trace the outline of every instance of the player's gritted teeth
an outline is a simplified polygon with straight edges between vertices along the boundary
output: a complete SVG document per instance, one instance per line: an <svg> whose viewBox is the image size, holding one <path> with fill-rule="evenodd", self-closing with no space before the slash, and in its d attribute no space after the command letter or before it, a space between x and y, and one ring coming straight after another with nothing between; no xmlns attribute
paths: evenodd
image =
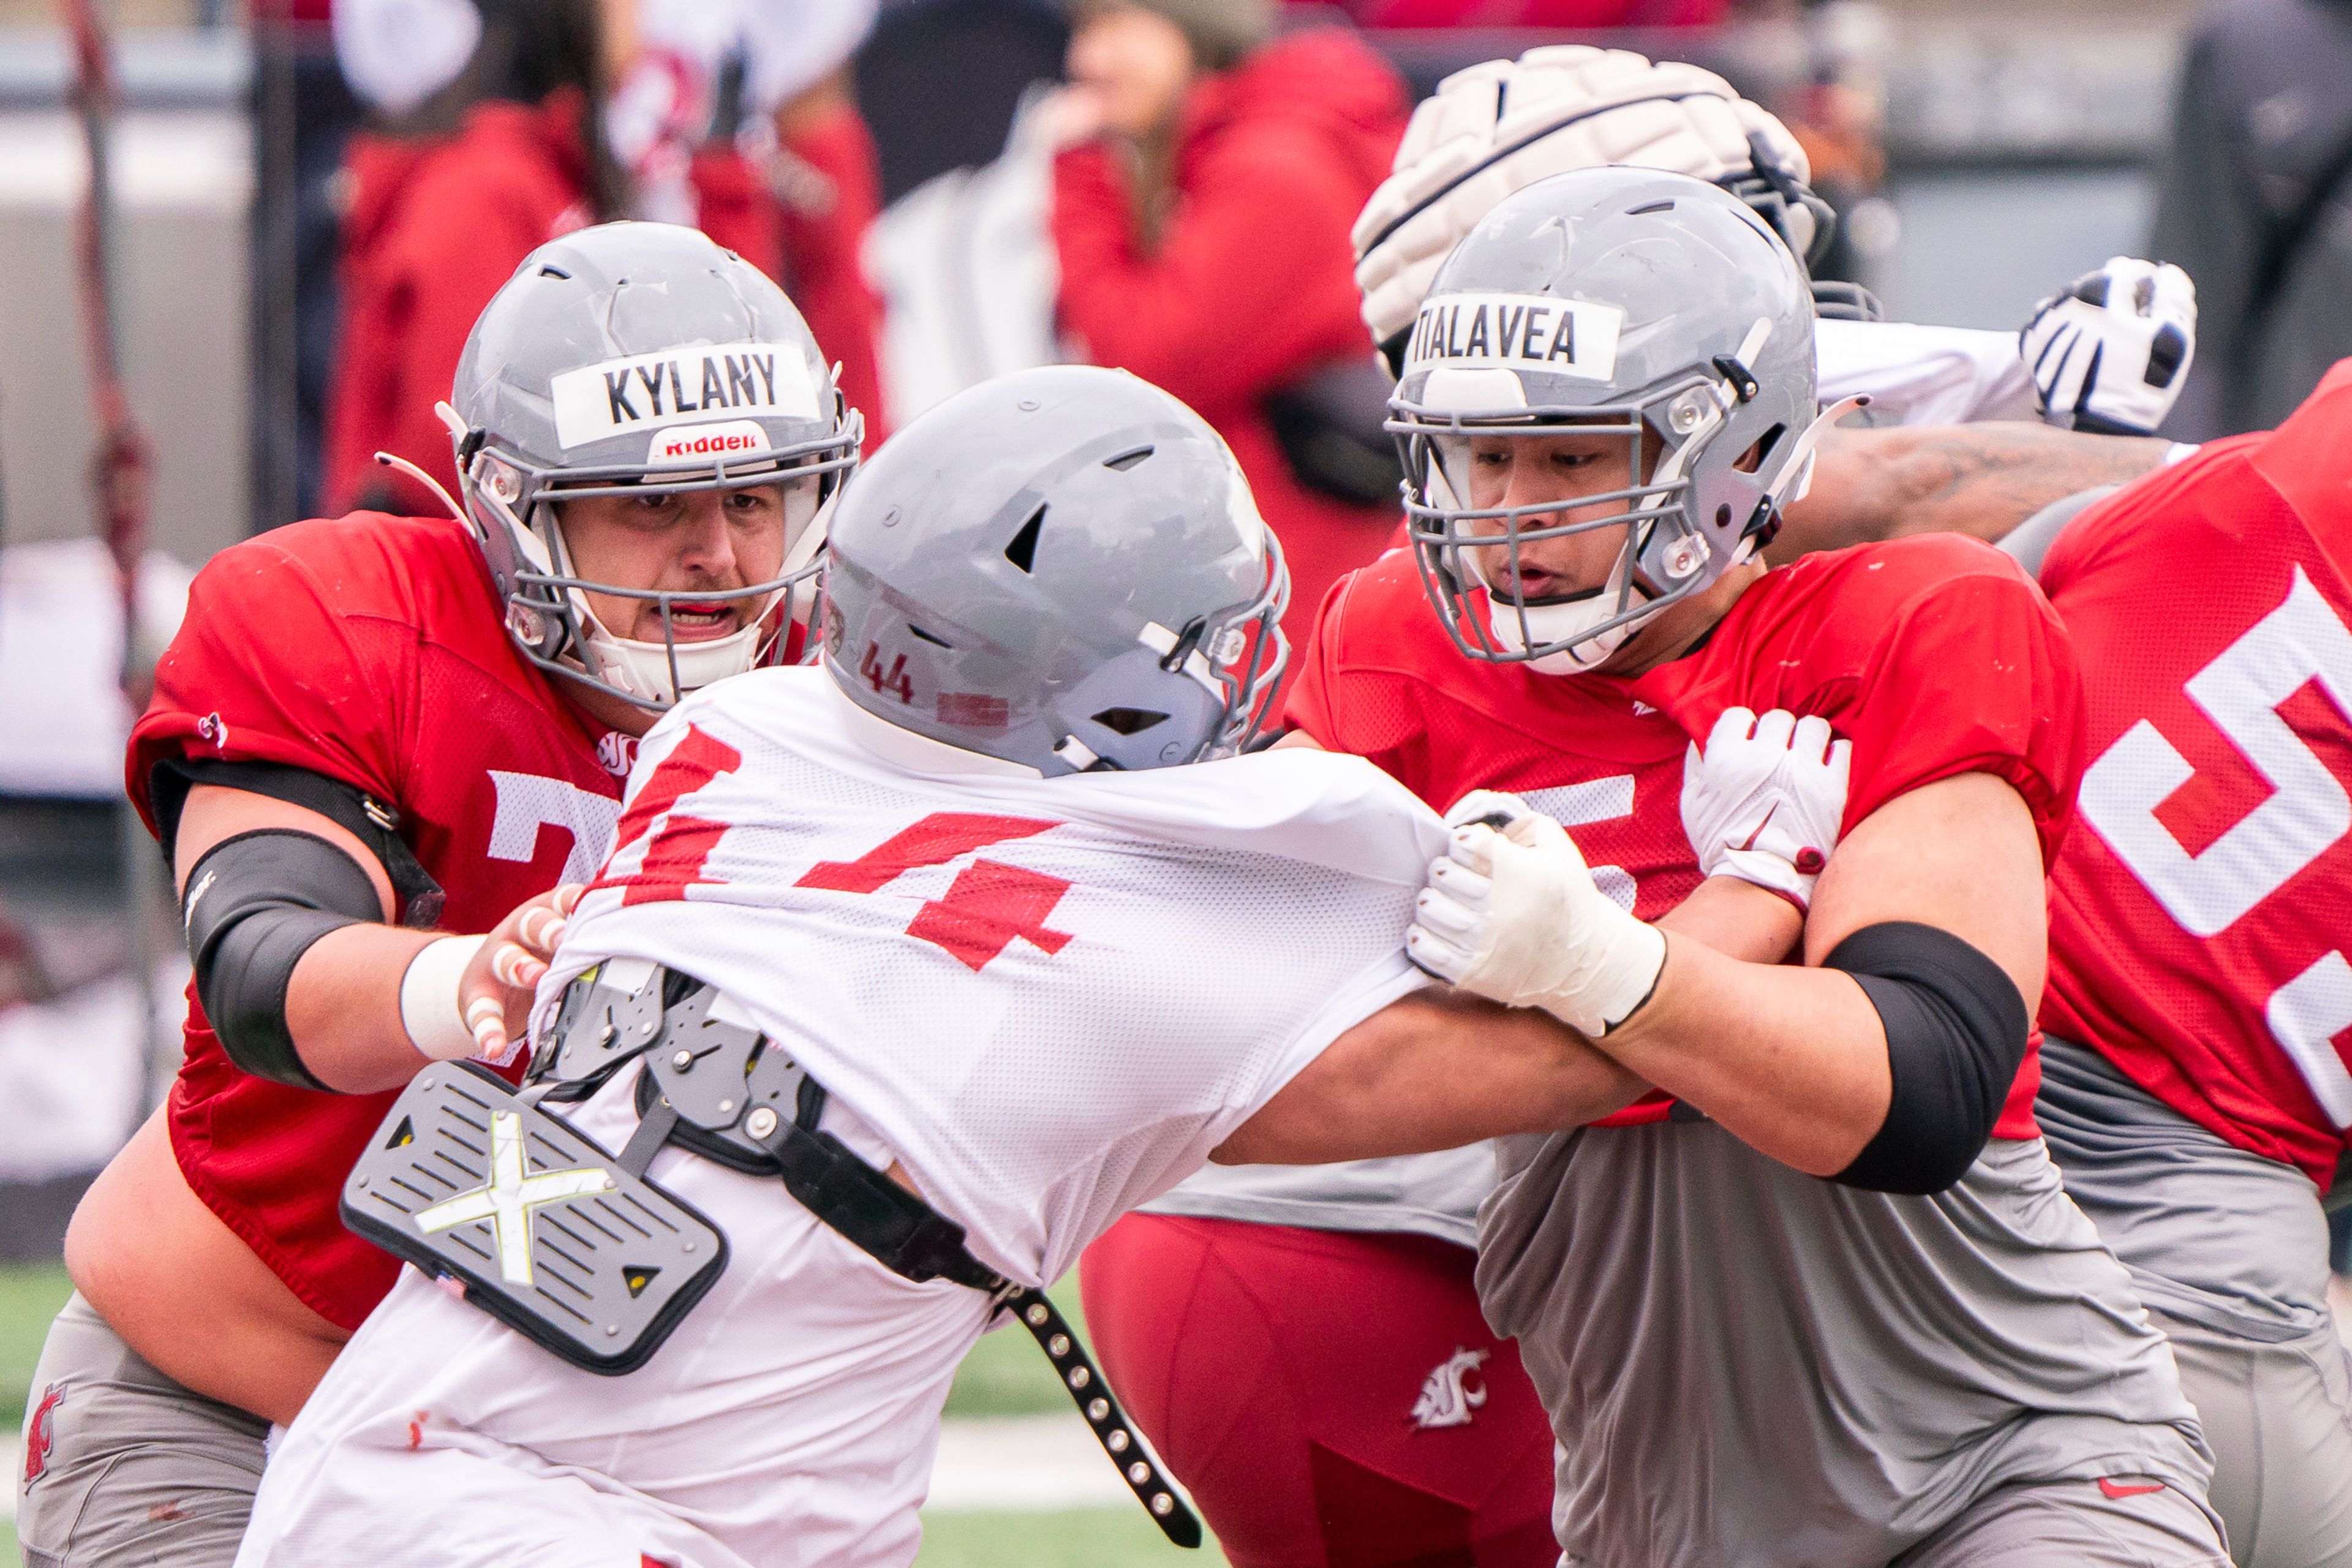
<svg viewBox="0 0 2352 1568"><path fill-rule="evenodd" d="M688 604L673 601L669 607L668 621L672 637L682 642L709 640L732 635L741 625L741 612L735 604L722 601ZM658 636L659 610L649 607L648 613L656 622L655 632Z"/></svg>

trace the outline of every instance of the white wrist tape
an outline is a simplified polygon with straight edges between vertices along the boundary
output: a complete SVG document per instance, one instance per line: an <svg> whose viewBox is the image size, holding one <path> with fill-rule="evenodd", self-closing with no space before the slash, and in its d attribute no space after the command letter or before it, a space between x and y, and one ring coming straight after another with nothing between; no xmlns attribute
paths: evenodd
<svg viewBox="0 0 2352 1568"><path fill-rule="evenodd" d="M1512 1006L1540 1007L1595 1040L1640 1007L1655 987L1666 953L1663 934L1622 909L1594 885L1580 854L1559 825L1510 797L1481 793L1475 801L1502 804L1511 819L1502 833L1477 822L1454 827L1449 858L1433 865L1406 938L1407 955L1422 968L1471 992Z"/></svg>
<svg viewBox="0 0 2352 1568"><path fill-rule="evenodd" d="M421 1054L436 1061L454 1060L474 1056L478 1047L459 1006L459 984L466 970L488 936L444 937L417 951L404 975L400 998L404 1028Z"/></svg>

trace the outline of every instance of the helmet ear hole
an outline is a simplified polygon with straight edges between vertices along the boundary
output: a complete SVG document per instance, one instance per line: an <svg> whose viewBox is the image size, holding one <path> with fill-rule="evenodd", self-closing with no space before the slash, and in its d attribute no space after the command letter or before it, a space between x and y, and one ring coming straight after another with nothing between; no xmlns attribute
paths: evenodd
<svg viewBox="0 0 2352 1568"><path fill-rule="evenodd" d="M1046 508L1041 505L1029 518L1004 549L1003 555L1009 562L1024 574L1034 574L1034 559Z"/></svg>
<svg viewBox="0 0 2352 1568"><path fill-rule="evenodd" d="M1758 472L1768 459L1780 438L1786 432L1786 425L1775 423L1732 465L1737 471L1752 474Z"/></svg>
<svg viewBox="0 0 2352 1568"><path fill-rule="evenodd" d="M1143 732L1165 721L1170 716L1164 712L1123 707L1113 707L1090 715L1092 721L1123 736L1129 736Z"/></svg>

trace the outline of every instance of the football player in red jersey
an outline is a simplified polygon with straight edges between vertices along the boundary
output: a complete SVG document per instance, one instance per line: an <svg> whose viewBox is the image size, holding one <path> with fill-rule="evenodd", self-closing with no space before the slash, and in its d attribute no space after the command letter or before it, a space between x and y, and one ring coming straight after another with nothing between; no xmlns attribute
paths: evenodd
<svg viewBox="0 0 2352 1568"><path fill-rule="evenodd" d="M1478 1310L1472 1277L1476 1207L1495 1181L1491 1150L1474 1149L1341 1167L1207 1171L1118 1225L1089 1250L1082 1277L1090 1321L1118 1385L1140 1391L1143 1413L1236 1563L1342 1566L1421 1552L1465 1552L1490 1568L1552 1568L1550 1429L1510 1340L1496 1338ZM1356 230L1366 323L1400 365L1422 294L1445 255L1501 195L1543 174L1601 161L1650 163L1712 178L1743 195L1801 253L1821 213L1809 196L1792 206L1761 170L1774 153L1801 179L1802 156L1774 121L1704 71L1578 46L1551 46L1460 72L1421 106L1391 177ZM2003 418L2031 411L2032 389L2012 336L1839 319L1815 325L1820 395L1868 391L1874 427L1825 432L1810 495L1791 507L1769 559L1794 558L1820 537L1962 531L1996 535L2046 501L2084 487L2137 476L2163 458L2163 441L2095 439L2031 424L1942 425L1950 418ZM2158 397L2139 371L2162 324L2142 311L2065 323L2102 342L2101 374Z"/></svg>
<svg viewBox="0 0 2352 1568"><path fill-rule="evenodd" d="M1938 538L1872 547L1767 574L1748 554L1802 479L1812 426L1808 311L1788 256L1720 194L1672 176L1600 171L1543 182L1498 206L1450 260L1418 326L1399 412L1413 431L1417 551L1361 572L1329 603L1289 715L1316 742L1368 755L1438 805L1473 789L1519 788L1569 824L1572 841L1489 796L1525 845L1471 827L1465 866L1441 875L1418 943L1433 966L1510 1001L1547 1001L1663 1093L1598 1128L1504 1150L1505 1184L1482 1214L1479 1285L1487 1317L1518 1346L1563 1442L1554 1520L1574 1562L1738 1561L1767 1538L1807 1563L1970 1563L2023 1548L2098 1562L2120 1534L2146 1562L2218 1562L2196 1423L2122 1270L2062 1193L2032 1125L2027 1001L2041 989L2042 869L2064 828L2077 766L2075 683L2063 637L2019 573L1977 544ZM1837 850L1808 921L1801 837L1766 892L1701 871L1740 847L1754 864L1777 837L1725 800L1685 799L1686 752L1821 738L1818 723L1717 731L1732 709L1822 719L1851 746ZM1635 913L1748 958L1779 958L1802 933L1807 968L1742 965L1631 919ZM1700 856L1690 832L1747 822ZM1148 1379L1122 1384L1148 1430Z"/></svg>
<svg viewBox="0 0 2352 1568"><path fill-rule="evenodd" d="M341 1181L397 1088L429 1061L497 1051L516 1028L569 901L558 884L583 882L606 848L635 739L683 692L793 650L797 589L823 538L821 511L856 457L857 432L800 316L774 283L692 230L626 223L580 231L533 252L477 321L452 395L463 520L360 515L288 527L222 552L202 574L130 750L128 785L178 871L194 967L183 1068L168 1102L93 1184L68 1236L67 1262L79 1291L53 1328L37 1374L48 1442L17 1517L29 1561L73 1567L138 1561L193 1568L233 1560L259 1478L268 1427L291 1419L341 1345L394 1279L396 1261L344 1230L335 1209Z"/></svg>
<svg viewBox="0 0 2352 1568"><path fill-rule="evenodd" d="M2071 1195L2126 1265L2152 1319L2166 1333L2216 1461L2209 1496L2244 1568L2352 1562L2352 1365L2330 1319L2324 1194L2337 1178L2352 1113L2345 1056L2352 989L2337 935L2352 905L2352 593L2346 563L2352 533L2352 361L2337 367L2280 428L2213 442L2118 493L2110 486L2052 507L2000 539L2039 576L2084 668L2087 743L2078 816L2052 875L2049 980L2041 1008L2042 1079L2034 1114ZM1853 510L1811 541L1826 549L1864 537Z"/></svg>
<svg viewBox="0 0 2352 1568"><path fill-rule="evenodd" d="M2246 1568L2352 1563L2352 1366L2330 1321L2323 1194L2336 1178L2352 1121L2352 978L2343 938L2352 913L2352 362L2346 363L2277 430L2212 442L2179 465L2080 511L2051 539L2030 525L2002 542L2035 564L2084 669L2087 752L2078 816L2053 875L2043 1080L2035 1112L2072 1195L2132 1272L2139 1296L2168 1337L2216 1458L2211 1498Z"/></svg>

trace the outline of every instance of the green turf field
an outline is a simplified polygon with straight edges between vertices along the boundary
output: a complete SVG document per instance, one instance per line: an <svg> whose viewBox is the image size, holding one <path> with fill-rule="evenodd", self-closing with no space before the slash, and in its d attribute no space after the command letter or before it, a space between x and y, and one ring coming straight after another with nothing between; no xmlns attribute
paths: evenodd
<svg viewBox="0 0 2352 1568"><path fill-rule="evenodd" d="M1212 1547L1193 1554L1171 1547L1139 1507L1050 1513L929 1513L918 1568L1223 1568L1224 1559ZM985 1337L964 1363L946 1406L950 1417L1058 1413L1071 1406L1026 1333L1008 1329ZM55 1266L0 1266L0 1417L12 1431L21 1426L33 1369L50 1319L70 1291L62 1268ZM1066 1314L1083 1322L1074 1278L1052 1292ZM16 1538L5 1521L0 1521L0 1564L15 1568Z"/></svg>
<svg viewBox="0 0 2352 1568"><path fill-rule="evenodd" d="M72 1289L60 1265L0 1266L0 1419L11 1432L21 1426L32 1375L49 1322Z"/></svg>

